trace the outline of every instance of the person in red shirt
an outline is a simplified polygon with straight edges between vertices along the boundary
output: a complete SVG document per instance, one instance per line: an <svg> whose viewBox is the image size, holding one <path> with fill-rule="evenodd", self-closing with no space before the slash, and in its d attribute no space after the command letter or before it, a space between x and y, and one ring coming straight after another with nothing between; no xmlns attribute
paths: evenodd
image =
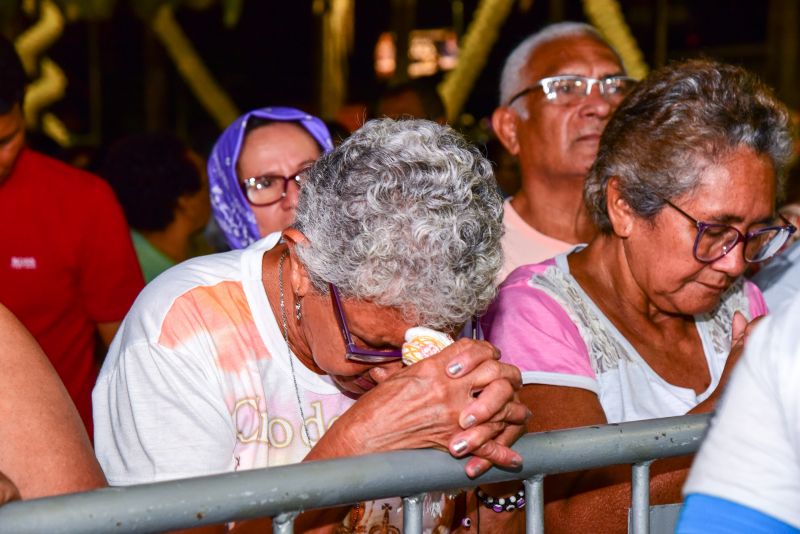
<svg viewBox="0 0 800 534"><path fill-rule="evenodd" d="M0 37L0 301L14 313L39 343L65 385L91 436L92 430L91 392L97 377L98 367L95 357L96 334L106 346L110 343L122 319L143 286L143 279L123 214L110 187L101 179L25 147L25 125L22 109L26 79L23 68L12 43Z"/></svg>

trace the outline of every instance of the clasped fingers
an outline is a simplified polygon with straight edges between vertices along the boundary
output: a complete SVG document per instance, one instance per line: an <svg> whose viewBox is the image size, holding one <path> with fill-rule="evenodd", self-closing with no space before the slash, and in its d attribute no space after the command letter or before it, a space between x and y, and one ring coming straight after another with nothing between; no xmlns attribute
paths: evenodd
<svg viewBox="0 0 800 534"><path fill-rule="evenodd" d="M474 399L462 410L459 420L460 426L465 429L476 424L491 421L507 420L511 423L519 423L520 417L524 417L528 410L517 399L517 389L510 381L503 379L498 379L491 382L477 393L473 392Z"/></svg>
<svg viewBox="0 0 800 534"><path fill-rule="evenodd" d="M442 351L442 357L447 358L446 371L452 377L460 377L469 374L475 369L485 362L490 361L497 361L500 357L500 352L492 345L485 341L468 339L462 338Z"/></svg>
<svg viewBox="0 0 800 534"><path fill-rule="evenodd" d="M525 427L521 425L508 425L496 438L488 441L473 451L472 456L464 467L467 476L474 478L482 474L494 465L510 469L519 469L522 465L522 457L509 446L525 433Z"/></svg>

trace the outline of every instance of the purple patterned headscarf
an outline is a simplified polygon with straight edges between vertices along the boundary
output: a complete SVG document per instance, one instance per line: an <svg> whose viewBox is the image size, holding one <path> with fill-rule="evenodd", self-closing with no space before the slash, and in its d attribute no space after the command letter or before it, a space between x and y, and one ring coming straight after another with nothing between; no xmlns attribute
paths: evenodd
<svg viewBox="0 0 800 534"><path fill-rule="evenodd" d="M212 150L207 164L211 205L216 222L222 231L229 246L233 249L242 249L261 238L255 216L240 187L240 181L237 175L237 164L244 139L247 123L253 117L280 122L293 122L304 128L319 144L324 153L333 149L333 143L327 127L320 119L295 108L277 106L256 109L246 113L235 120L219 137Z"/></svg>

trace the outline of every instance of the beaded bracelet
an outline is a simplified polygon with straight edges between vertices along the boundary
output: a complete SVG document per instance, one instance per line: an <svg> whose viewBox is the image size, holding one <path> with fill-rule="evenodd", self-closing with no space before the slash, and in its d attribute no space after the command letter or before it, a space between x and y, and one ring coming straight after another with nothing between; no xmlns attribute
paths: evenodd
<svg viewBox="0 0 800 534"><path fill-rule="evenodd" d="M476 494L478 501L488 508L497 513L505 511L511 512L524 507L526 503L525 498L525 493L523 487L515 493L506 497L494 497L486 495L480 488L476 488Z"/></svg>

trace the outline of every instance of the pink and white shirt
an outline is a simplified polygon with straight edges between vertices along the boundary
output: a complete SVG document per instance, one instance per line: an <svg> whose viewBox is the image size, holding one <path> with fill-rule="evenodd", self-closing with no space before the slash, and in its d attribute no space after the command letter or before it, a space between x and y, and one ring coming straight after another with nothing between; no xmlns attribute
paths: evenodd
<svg viewBox="0 0 800 534"><path fill-rule="evenodd" d="M701 339L712 381L706 391L696 394L694 390L670 384L655 372L589 297L570 273L566 253L538 264L524 266L514 271L500 287L498 296L482 321L486 338L502 351L502 360L520 367L524 384L544 384L585 389L596 393L609 423L682 415L710 396L717 386L730 349L732 317L735 311L740 311L749 319L765 314L766 306L759 290L751 282L740 280L727 290L717 308L710 313L695 316L695 323Z"/></svg>

